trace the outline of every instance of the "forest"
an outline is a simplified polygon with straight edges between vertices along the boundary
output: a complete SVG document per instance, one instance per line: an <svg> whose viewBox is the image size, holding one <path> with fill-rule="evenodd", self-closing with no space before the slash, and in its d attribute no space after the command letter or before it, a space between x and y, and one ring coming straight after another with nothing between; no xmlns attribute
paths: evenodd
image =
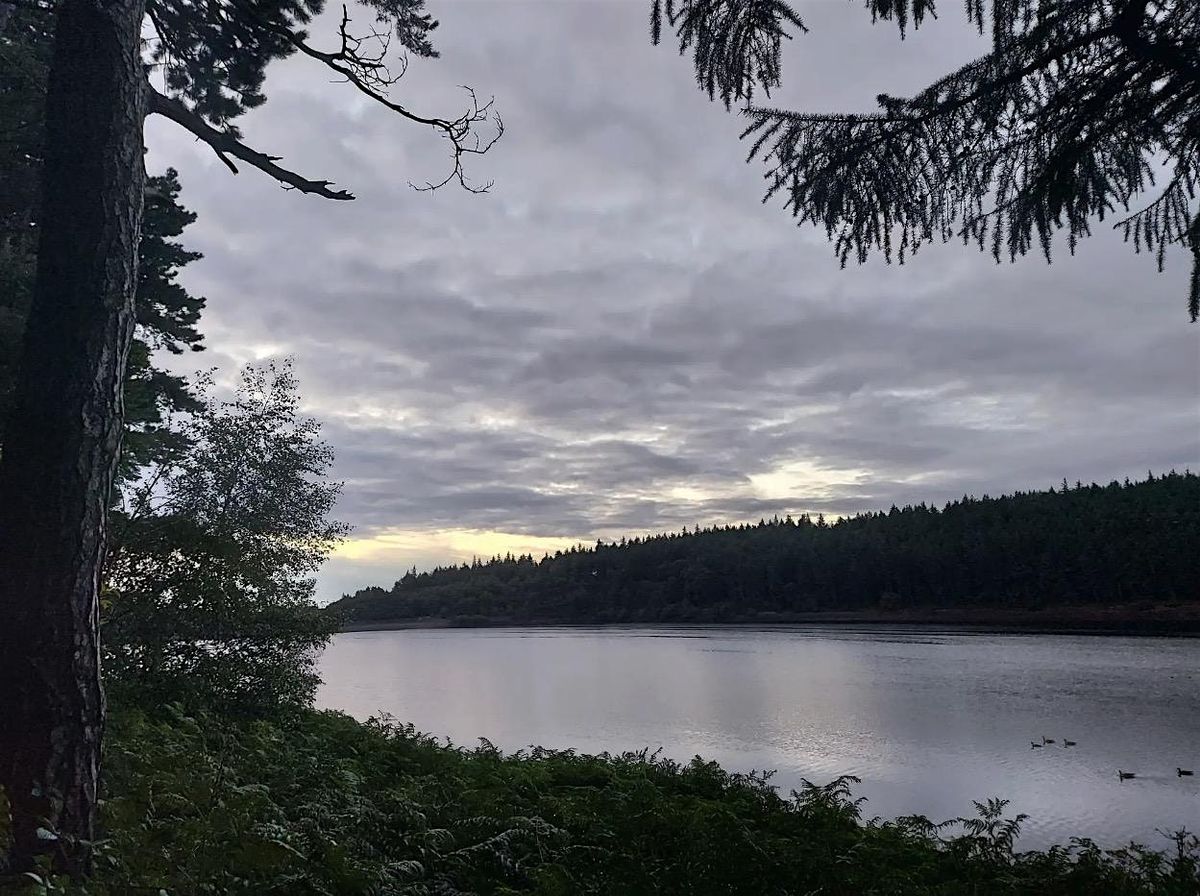
<svg viewBox="0 0 1200 896"><path fill-rule="evenodd" d="M1060 487L996 497L964 497L939 508L925 503L828 521L807 515L597 543L540 558L510 555L422 572L411 570L389 590L371 586L330 605L348 626L438 618L454 624L555 623L767 622L826 611L901 611L917 609L1027 609L1120 605L1146 609L1158 604L1187 604L1199 601L1200 557L1191 547L1200 542L1200 475L1174 472L1105 485L1062 482Z"/></svg>

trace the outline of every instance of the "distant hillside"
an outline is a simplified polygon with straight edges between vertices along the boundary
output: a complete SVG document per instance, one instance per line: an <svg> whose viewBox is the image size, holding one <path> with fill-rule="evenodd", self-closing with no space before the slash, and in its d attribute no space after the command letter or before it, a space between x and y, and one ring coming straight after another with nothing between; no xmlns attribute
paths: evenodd
<svg viewBox="0 0 1200 896"><path fill-rule="evenodd" d="M331 605L349 626L428 621L450 624L782 621L830 611L903 615L931 608L969 616L972 611L1123 607L1147 611L1158 605L1194 605L1200 598L1200 476L1173 473L1139 482L1081 485L993 498L964 498L939 508L923 504L846 518L831 524L804 516L579 547L536 561L528 555L404 575L390 590L368 587Z"/></svg>

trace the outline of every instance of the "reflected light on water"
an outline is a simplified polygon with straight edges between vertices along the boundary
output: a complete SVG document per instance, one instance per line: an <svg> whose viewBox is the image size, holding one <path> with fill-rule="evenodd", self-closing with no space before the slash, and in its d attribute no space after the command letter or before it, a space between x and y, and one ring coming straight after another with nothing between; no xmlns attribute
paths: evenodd
<svg viewBox="0 0 1200 896"><path fill-rule="evenodd" d="M785 794L806 779L822 784L844 773L858 776L866 817L920 813L938 820L972 813L972 800L1006 797L1011 811L1029 814L1021 844L1033 848L1083 835L1113 847L1133 839L1162 847L1158 829L1200 829L1200 785L1173 772L1200 763L1200 641L1183 639L969 634L921 630L855 631L816 628L762 631L717 627L670 629L498 629L347 633L338 636L322 656L319 704L363 718L385 711L432 734L472 746L480 736L509 751L535 744L591 752L655 749L682 761L699 754L734 771L777 770L773 781ZM1137 781L1118 782L1116 768L1137 770ZM1031 749L1044 735L1059 743ZM1078 741L1078 747L1062 747L1064 737Z"/></svg>

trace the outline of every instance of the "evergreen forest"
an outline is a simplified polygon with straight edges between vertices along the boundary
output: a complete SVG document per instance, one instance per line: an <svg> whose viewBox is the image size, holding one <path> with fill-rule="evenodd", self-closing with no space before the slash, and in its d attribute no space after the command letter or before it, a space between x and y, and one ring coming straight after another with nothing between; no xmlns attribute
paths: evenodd
<svg viewBox="0 0 1200 896"><path fill-rule="evenodd" d="M939 508L925 503L842 518L833 523L807 515L599 543L541 557L511 555L423 572L411 570L388 590L372 586L331 605L350 626L435 618L457 624L575 623L772 622L828 611L1013 610L1120 606L1143 612L1159 605L1188 605L1199 601L1200 477L1190 471L1104 485L1062 482L1061 487L997 497L965 497Z"/></svg>

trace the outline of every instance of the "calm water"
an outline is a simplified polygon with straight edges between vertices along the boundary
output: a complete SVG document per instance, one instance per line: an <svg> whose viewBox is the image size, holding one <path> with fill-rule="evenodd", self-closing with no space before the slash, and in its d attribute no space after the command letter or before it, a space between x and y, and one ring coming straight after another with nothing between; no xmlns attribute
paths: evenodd
<svg viewBox="0 0 1200 896"><path fill-rule="evenodd" d="M670 629L505 629L349 633L338 636L322 657L319 703L363 718L385 711L426 731L470 746L481 735L508 751L533 744L592 752L655 748L679 760L699 754L733 770L776 769L775 783L785 792L805 778L821 784L843 773L859 776L866 815L925 814L936 820L972 813L971 801L1000 795L1011 800L1010 810L1029 814L1021 844L1033 849L1080 834L1112 847L1135 839L1160 848L1167 845L1155 829L1200 829L1200 777L1178 779L1175 766L1200 770L1200 640L948 633L921 629L858 631L824 628L760 631L720 627ZM1118 782L1117 768L1137 772L1137 780ZM1033 750L1044 734L1060 743ZM1063 737L1079 742L1073 749L1061 746Z"/></svg>

